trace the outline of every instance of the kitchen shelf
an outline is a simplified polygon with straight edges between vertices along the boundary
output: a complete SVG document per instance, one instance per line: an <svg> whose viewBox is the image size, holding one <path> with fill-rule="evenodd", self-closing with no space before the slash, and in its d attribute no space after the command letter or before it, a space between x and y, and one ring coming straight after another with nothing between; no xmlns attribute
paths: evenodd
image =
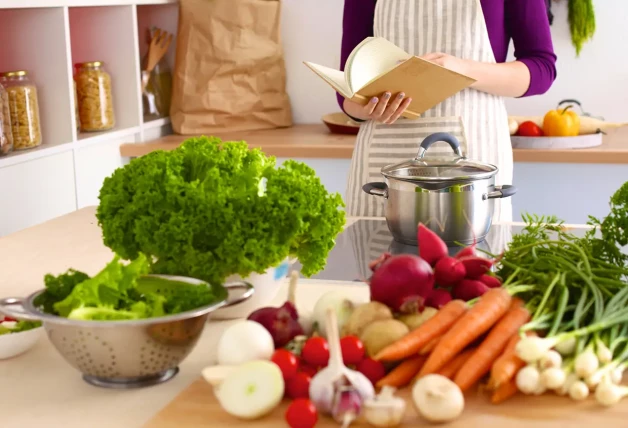
<svg viewBox="0 0 628 428"><path fill-rule="evenodd" d="M172 132L169 117L144 122L140 80L140 62L147 49L146 30L154 25L176 35L178 20L178 0L0 0L0 47L0 71L27 70L38 91L41 117L42 145L36 148L14 152L0 158L0 176L6 191L0 191L0 205L10 204L12 210L0 210L0 236L98 202L97 196L103 180L125 162L118 151L121 144L151 140ZM106 70L111 76L116 126L110 131L87 133L77 131L73 84L74 64L87 61L102 61ZM173 70L176 44L174 40L165 59ZM51 204L52 200L60 200L59 204Z"/></svg>

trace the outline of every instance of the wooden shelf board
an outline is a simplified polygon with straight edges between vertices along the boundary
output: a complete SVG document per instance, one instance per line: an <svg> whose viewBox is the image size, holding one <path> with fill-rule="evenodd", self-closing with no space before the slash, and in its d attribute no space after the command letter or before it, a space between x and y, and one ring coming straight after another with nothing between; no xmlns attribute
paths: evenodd
<svg viewBox="0 0 628 428"><path fill-rule="evenodd" d="M3 0L0 3L0 9L34 8L74 7L108 6L131 5L149 5L172 4L177 3L179 0L53 0Z"/></svg>
<svg viewBox="0 0 628 428"><path fill-rule="evenodd" d="M146 121L142 124L142 128L145 129L150 129L157 128L168 125L171 123L169 117L163 117L165 118L160 118Z"/></svg>
<svg viewBox="0 0 628 428"><path fill-rule="evenodd" d="M323 124L312 124L310 125L296 125L290 128L256 131L217 133L215 134L224 140L244 140L252 147L261 148L265 153L279 157L292 158L323 158L350 159L355 145L355 135L331 134ZM614 164L628 164L628 127L623 127L608 132L601 146L588 149L550 150L513 149L514 162L550 163ZM143 143L129 143L120 145L120 152L123 157L138 157L155 150L171 150L179 146L189 136L175 135L171 135Z"/></svg>

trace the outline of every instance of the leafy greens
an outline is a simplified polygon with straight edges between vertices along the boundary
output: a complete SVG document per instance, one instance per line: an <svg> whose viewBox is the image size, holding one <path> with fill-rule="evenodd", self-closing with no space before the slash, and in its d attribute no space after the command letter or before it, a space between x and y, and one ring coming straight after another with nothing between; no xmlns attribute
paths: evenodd
<svg viewBox="0 0 628 428"><path fill-rule="evenodd" d="M167 279L145 276L149 270L149 263L146 255L140 254L136 259L127 264L121 264L118 255L101 271L91 278L83 272L72 270L58 276L46 275L45 279L46 289L33 303L45 312L72 319L83 320L129 320L156 317L183 312L223 300L226 296L226 290L219 286L213 287L205 283L197 285Z"/></svg>
<svg viewBox="0 0 628 428"><path fill-rule="evenodd" d="M260 149L249 149L245 142L224 142L217 138L199 137L189 139L173 151L156 151L132 161L105 180L101 190L97 217L103 233L104 243L122 257L131 260L143 253L151 258L151 272L188 276L214 283L222 283L229 275L238 274L244 277L254 272L262 273L291 256L299 259L303 275L310 276L323 268L329 252L335 244L335 237L341 232L345 221L341 195L328 193L313 169L300 162L289 160L277 168L275 158L266 156Z"/></svg>

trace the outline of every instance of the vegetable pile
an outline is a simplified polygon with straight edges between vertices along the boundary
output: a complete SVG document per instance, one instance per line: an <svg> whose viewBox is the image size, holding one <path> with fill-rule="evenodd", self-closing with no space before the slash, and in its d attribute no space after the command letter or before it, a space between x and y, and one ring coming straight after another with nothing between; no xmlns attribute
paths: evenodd
<svg viewBox="0 0 628 428"><path fill-rule="evenodd" d="M10 334L13 333L17 333L30 330L41 326L41 322L37 321L19 320L14 319L10 317L0 317L0 335Z"/></svg>
<svg viewBox="0 0 628 428"><path fill-rule="evenodd" d="M343 229L345 217L341 195L328 193L313 169L302 163L290 159L277 168L274 157L268 157L258 149L249 149L245 142L224 142L214 137L195 137L187 140L177 149L170 151L157 151L135 159L106 179L101 189L97 217L103 233L104 243L124 259L133 260L143 253L151 260L151 272L186 276L214 283L222 283L226 277L236 274L245 277L254 272L263 273L268 268L279 264L288 257L297 257L303 267L301 272L308 277L323 268L329 252L335 243L334 239Z"/></svg>
<svg viewBox="0 0 628 428"><path fill-rule="evenodd" d="M184 312L220 301L226 298L226 290L221 286L213 286L203 283L197 285L155 277L144 276L149 271L149 263L145 255L141 254L128 264L123 264L117 256L101 271L92 278L82 272L71 269L59 276L45 275L45 291L36 298L34 304L44 312L75 320L129 320L156 317Z"/></svg>

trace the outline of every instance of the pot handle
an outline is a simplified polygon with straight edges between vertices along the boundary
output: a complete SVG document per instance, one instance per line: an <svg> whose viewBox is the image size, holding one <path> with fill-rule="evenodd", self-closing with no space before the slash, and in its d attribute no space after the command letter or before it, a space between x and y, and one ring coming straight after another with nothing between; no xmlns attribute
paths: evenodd
<svg viewBox="0 0 628 428"><path fill-rule="evenodd" d="M364 184L362 188L365 193L376 196L387 198L388 196L388 188L386 183L382 182L372 182Z"/></svg>
<svg viewBox="0 0 628 428"><path fill-rule="evenodd" d="M516 186L510 185L503 185L501 186L495 186L495 190L484 195L484 199L493 199L510 197L516 194L517 190Z"/></svg>
<svg viewBox="0 0 628 428"><path fill-rule="evenodd" d="M228 307L236 305L245 301L249 299L254 293L254 289L253 285L247 282L241 281L237 281L223 285L227 290L229 294L226 304L222 307ZM232 297L233 292L237 293L237 297L233 298Z"/></svg>
<svg viewBox="0 0 628 428"><path fill-rule="evenodd" d="M24 299L20 298L10 297L0 299L0 312L12 318L33 321L38 321L42 319L38 317L31 315L24 310Z"/></svg>
<svg viewBox="0 0 628 428"><path fill-rule="evenodd" d="M448 143L456 155L462 158L462 153L460 147L460 143L458 139L453 135L449 133L443 132L440 132L431 134L424 138L421 144L415 160L421 160L424 156L426 151L434 144L438 142L444 142Z"/></svg>

